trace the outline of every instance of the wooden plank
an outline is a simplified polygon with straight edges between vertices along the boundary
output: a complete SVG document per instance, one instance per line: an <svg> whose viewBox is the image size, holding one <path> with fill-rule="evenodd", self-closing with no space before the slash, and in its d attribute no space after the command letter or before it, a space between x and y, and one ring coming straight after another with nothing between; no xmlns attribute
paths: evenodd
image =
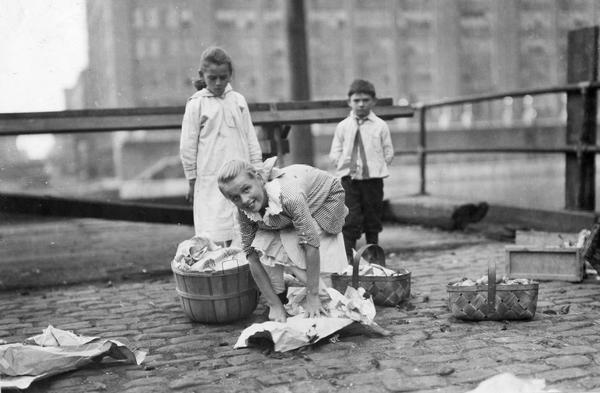
<svg viewBox="0 0 600 393"><path fill-rule="evenodd" d="M584 262L579 248L571 247L507 246L505 248L506 273L508 277L515 278L526 278L542 280L559 280L573 282L580 282L583 278L584 266Z"/></svg>
<svg viewBox="0 0 600 393"><path fill-rule="evenodd" d="M75 217L85 217L138 222L159 223L167 223L185 225L193 225L193 216L191 207L183 207L166 205L119 202L107 202L103 201L45 196L38 196L22 194L10 194L2 193L0 197L0 211L8 213L29 214L44 216Z"/></svg>
<svg viewBox="0 0 600 393"><path fill-rule="evenodd" d="M349 112L349 108L330 108L326 109L287 110L284 111L266 112L259 112L252 114L253 121L256 125L271 124L302 124L339 122L348 116ZM383 119L392 119L402 117L410 117L414 114L412 108L408 106L384 106L374 108L374 112Z"/></svg>
<svg viewBox="0 0 600 393"><path fill-rule="evenodd" d="M316 100L314 101L299 101L281 102L275 103L275 108L278 110L311 109L328 108L344 108L348 109L348 100ZM384 98L377 98L377 107L385 106L389 106L393 105L393 98L389 97ZM252 110L252 107L249 108Z"/></svg>
<svg viewBox="0 0 600 393"><path fill-rule="evenodd" d="M595 154L582 152L565 153L566 168L565 173L565 205L567 209L587 210L593 211L595 207ZM598 80L598 52L599 28L596 26L570 31L568 35L567 74L567 83L591 82ZM596 139L597 92L592 89L584 89L583 91L567 92L567 124L566 143L578 146L587 144L595 145Z"/></svg>
<svg viewBox="0 0 600 393"><path fill-rule="evenodd" d="M555 247L562 247L566 244L576 245L578 240L578 233L558 232L550 232L529 230L529 231L517 230L515 236L515 244L525 246Z"/></svg>
<svg viewBox="0 0 600 393"><path fill-rule="evenodd" d="M175 129L181 127L182 114L171 114L125 115L113 115L103 114L97 115L67 116L48 114L47 117L38 116L27 118L0 119L0 136L5 135L24 135L48 133L60 134L67 133L80 133L135 130L170 129Z"/></svg>
<svg viewBox="0 0 600 393"><path fill-rule="evenodd" d="M472 203L463 201L442 199L430 196L420 195L420 196L396 198L385 203L385 218L391 221L437 227L450 230L463 229L470 223L474 223L483 219L487 212L488 207L487 203L483 202Z"/></svg>
<svg viewBox="0 0 600 393"><path fill-rule="evenodd" d="M75 133L102 132L124 130L134 130L177 129L181 127L183 108L168 107L149 112L144 108L73 111L8 114L0 114L0 136L51 133ZM350 109L346 106L342 107L272 110L257 111L252 113L253 123L258 126L264 125L287 124L304 124L337 122L347 117ZM400 106L389 105L375 107L374 112L384 119L389 119L412 116L412 108L408 106Z"/></svg>
<svg viewBox="0 0 600 393"><path fill-rule="evenodd" d="M583 229L591 228L598 219L598 214L591 212L568 210L558 210L536 209L512 206L508 206L492 204L486 216L485 221L498 224L505 224L543 231L560 232L578 232Z"/></svg>

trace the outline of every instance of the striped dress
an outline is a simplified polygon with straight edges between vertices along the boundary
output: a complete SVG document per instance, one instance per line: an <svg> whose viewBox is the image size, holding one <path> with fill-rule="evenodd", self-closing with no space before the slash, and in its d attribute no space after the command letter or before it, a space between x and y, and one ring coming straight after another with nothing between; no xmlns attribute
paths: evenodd
<svg viewBox="0 0 600 393"><path fill-rule="evenodd" d="M319 248L321 259L321 273L342 272L348 265L341 231L348 211L344 203L344 192L339 179L322 170L306 165L292 165L284 168L271 168L265 187L268 199L268 206L263 216L258 213L250 213L239 209L239 218L242 242L242 246L247 253L253 248L258 251L262 262L267 265L279 264L296 266L301 269L307 269L302 246L306 244Z"/></svg>

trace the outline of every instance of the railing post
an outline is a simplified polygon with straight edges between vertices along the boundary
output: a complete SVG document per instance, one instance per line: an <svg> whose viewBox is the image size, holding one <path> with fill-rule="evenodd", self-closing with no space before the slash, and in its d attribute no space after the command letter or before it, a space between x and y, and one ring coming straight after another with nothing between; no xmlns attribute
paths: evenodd
<svg viewBox="0 0 600 393"><path fill-rule="evenodd" d="M290 69L291 96L292 100L310 100L310 85L308 52L305 16L305 11L304 0L293 0L284 2L286 11L286 21L288 45L289 71ZM313 165L314 161L314 155L313 138L310 125L298 125L294 127L294 132L290 134L290 153L292 163L297 163Z"/></svg>
<svg viewBox="0 0 600 393"><path fill-rule="evenodd" d="M595 154L585 151L586 145L595 145L597 138L596 124L597 104L597 96L596 89L589 87L589 83L598 80L598 48L599 28L596 26L570 31L568 35L567 62L567 83L581 83L581 91L567 92L567 111L566 144L577 146L577 152L565 153L566 166L565 173L565 207L569 209L594 211L595 207Z"/></svg>
<svg viewBox="0 0 600 393"><path fill-rule="evenodd" d="M418 106L419 112L419 137L418 154L420 173L420 195L427 195L426 188L426 107L421 104Z"/></svg>

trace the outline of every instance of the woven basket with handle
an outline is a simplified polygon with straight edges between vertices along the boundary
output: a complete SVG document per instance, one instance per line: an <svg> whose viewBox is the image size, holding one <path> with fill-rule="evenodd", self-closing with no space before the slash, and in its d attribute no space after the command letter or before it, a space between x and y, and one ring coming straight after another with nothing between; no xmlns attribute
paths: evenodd
<svg viewBox="0 0 600 393"><path fill-rule="evenodd" d="M588 261L597 272L600 276L600 224L594 224L590 232L591 232L587 238L584 244L582 251L583 258Z"/></svg>
<svg viewBox="0 0 600 393"><path fill-rule="evenodd" d="M353 272L352 276L347 275L331 274L332 287L343 294L349 285L355 288L362 287L365 291L371 295L375 304L383 306L395 306L403 302L409 298L410 294L410 287L411 273L403 269L397 271L400 275L388 276L362 276L358 275L360 259L364 257L370 263L375 263L385 267L385 254L382 248L377 245L372 244L368 244L358 249L353 259Z"/></svg>
<svg viewBox="0 0 600 393"><path fill-rule="evenodd" d="M448 285L447 289L449 297L448 306L453 315L459 319L474 321L491 320L528 320L533 318L536 312L539 283L524 284L496 285L496 269L495 262L491 261L488 265L488 285L458 286Z"/></svg>

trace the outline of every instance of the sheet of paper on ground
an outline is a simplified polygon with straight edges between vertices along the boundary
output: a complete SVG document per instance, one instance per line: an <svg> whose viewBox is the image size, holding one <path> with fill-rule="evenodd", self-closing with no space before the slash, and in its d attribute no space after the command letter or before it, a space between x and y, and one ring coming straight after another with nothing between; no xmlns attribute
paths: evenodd
<svg viewBox="0 0 600 393"><path fill-rule="evenodd" d="M314 343L326 337L355 322L376 328L380 333L385 334L384 330L379 327L374 321L376 311L372 299L363 297L365 292L363 288L355 289L349 286L344 295L332 288L326 288L329 299L323 302L329 312L328 316L319 318L307 318L303 317L302 303L306 295L306 288L289 288L288 293L289 302L286 306L286 310L294 316L287 319L286 323L273 322L271 321L252 325L243 331L235 344L234 348L248 347L252 337L267 338L273 342L275 351L284 352Z"/></svg>
<svg viewBox="0 0 600 393"><path fill-rule="evenodd" d="M99 361L106 356L129 363L141 364L145 358L146 352L132 349L120 341L81 336L48 325L42 334L28 338L24 343L17 343L0 345L0 388L27 389L34 381L54 375L86 366L92 362Z"/></svg>

